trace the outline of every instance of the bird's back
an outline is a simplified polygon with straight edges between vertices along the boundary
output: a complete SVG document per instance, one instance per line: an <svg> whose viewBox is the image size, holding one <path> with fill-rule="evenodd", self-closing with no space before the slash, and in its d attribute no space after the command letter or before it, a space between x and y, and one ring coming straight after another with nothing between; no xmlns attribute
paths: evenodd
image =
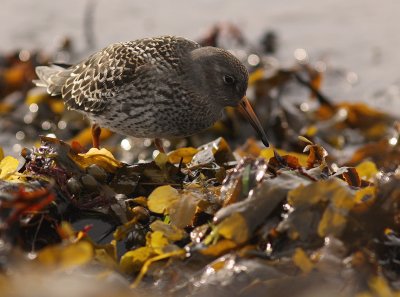
<svg viewBox="0 0 400 297"><path fill-rule="evenodd" d="M100 112L113 103L112 99L123 89L136 80L138 85L148 77L154 77L154 71L162 72L175 72L179 75L181 61L183 56L192 50L200 46L196 43L181 37L167 36L153 38L147 38L134 41L113 44L93 54L81 62L66 69L60 69L60 67L51 67L41 66L36 69L40 80L34 82L39 86L45 86L50 94L55 95L61 94L68 108L95 114Z"/></svg>

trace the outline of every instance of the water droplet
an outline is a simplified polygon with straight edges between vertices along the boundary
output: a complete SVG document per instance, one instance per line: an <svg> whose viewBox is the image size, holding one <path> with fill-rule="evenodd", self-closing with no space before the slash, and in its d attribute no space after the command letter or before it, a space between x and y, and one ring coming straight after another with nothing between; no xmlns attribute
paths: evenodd
<svg viewBox="0 0 400 297"><path fill-rule="evenodd" d="M260 57L258 55L254 54L250 54L247 59L248 64L252 66L257 66L260 62Z"/></svg>
<svg viewBox="0 0 400 297"><path fill-rule="evenodd" d="M27 257L29 260L33 260L37 258L37 253L33 252L29 252L27 255Z"/></svg>
<svg viewBox="0 0 400 297"><path fill-rule="evenodd" d="M297 61L298 59L298 62L303 63L301 62L306 62L307 58L308 60L308 55L305 49L301 48L299 48L294 51L294 56Z"/></svg>
<svg viewBox="0 0 400 297"><path fill-rule="evenodd" d="M29 124L31 124L33 120L33 118L32 114L29 113L25 115L23 121L24 119L24 123Z"/></svg>
<svg viewBox="0 0 400 297"><path fill-rule="evenodd" d="M271 255L273 251L273 249L271 243L267 243L265 250L265 251L267 255Z"/></svg>
<svg viewBox="0 0 400 297"><path fill-rule="evenodd" d="M398 142L398 138L394 137L393 137L389 139L389 143L391 146L395 146Z"/></svg>
<svg viewBox="0 0 400 297"><path fill-rule="evenodd" d="M149 147L152 143L152 140L148 138L146 138L145 140L144 138L143 144L145 147Z"/></svg>
<svg viewBox="0 0 400 297"><path fill-rule="evenodd" d="M342 108L340 108L337 114L339 115L337 116L341 119L343 119L347 118L348 114L348 111L346 109Z"/></svg>
<svg viewBox="0 0 400 297"><path fill-rule="evenodd" d="M126 150L127 151L131 149L132 147L130 142L129 139L126 138L121 141L121 145L122 149Z"/></svg>
<svg viewBox="0 0 400 297"><path fill-rule="evenodd" d="M19 140L23 140L25 137L25 133L22 131L18 131L16 134L16 139Z"/></svg>
<svg viewBox="0 0 400 297"><path fill-rule="evenodd" d="M325 237L324 240L324 245L329 245L331 241L332 240L328 237Z"/></svg>
<svg viewBox="0 0 400 297"><path fill-rule="evenodd" d="M64 129L68 126L67 125L66 121L60 120L62 121L59 121L57 125L59 129Z"/></svg>
<svg viewBox="0 0 400 297"><path fill-rule="evenodd" d="M164 140L163 143L164 148L169 148L171 146L171 142L168 140Z"/></svg>
<svg viewBox="0 0 400 297"><path fill-rule="evenodd" d="M20 144L14 144L12 148L14 152L19 153L21 151L22 147Z"/></svg>
<svg viewBox="0 0 400 297"><path fill-rule="evenodd" d="M300 109L300 110L304 112L308 112L310 109L310 107L308 103L304 102L302 104L301 102Z"/></svg>
<svg viewBox="0 0 400 297"><path fill-rule="evenodd" d="M156 158L160 152L158 150L154 150L152 154L153 158Z"/></svg>
<svg viewBox="0 0 400 297"><path fill-rule="evenodd" d="M32 113L36 113L38 111L39 107L36 103L33 103L29 105L29 109Z"/></svg>
<svg viewBox="0 0 400 297"><path fill-rule="evenodd" d="M337 172L339 170L339 166L335 163L332 163L331 167L334 172Z"/></svg>
<svg viewBox="0 0 400 297"><path fill-rule="evenodd" d="M29 60L31 55L30 56L30 52L27 50L21 50L19 54L19 59L23 62L25 62Z"/></svg>
<svg viewBox="0 0 400 297"><path fill-rule="evenodd" d="M51 123L49 121L46 121L42 122L41 126L43 130L49 130L51 127Z"/></svg>

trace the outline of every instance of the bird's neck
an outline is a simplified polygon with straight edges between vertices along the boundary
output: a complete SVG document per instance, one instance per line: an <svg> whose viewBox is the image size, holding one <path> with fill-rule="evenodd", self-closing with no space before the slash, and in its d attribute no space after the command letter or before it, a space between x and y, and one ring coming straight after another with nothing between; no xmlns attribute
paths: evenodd
<svg viewBox="0 0 400 297"><path fill-rule="evenodd" d="M186 75L185 82L190 84L190 88L196 92L199 96L199 98L212 98L214 94L213 94L208 82L209 82L210 78L204 68L206 61L204 61L203 57L199 54L203 48L198 48L189 53L187 57L183 67L185 67L184 72Z"/></svg>

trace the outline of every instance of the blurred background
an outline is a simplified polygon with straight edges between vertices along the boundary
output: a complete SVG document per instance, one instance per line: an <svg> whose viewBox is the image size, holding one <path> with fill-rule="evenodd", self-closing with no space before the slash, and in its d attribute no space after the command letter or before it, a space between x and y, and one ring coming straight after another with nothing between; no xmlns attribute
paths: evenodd
<svg viewBox="0 0 400 297"><path fill-rule="evenodd" d="M325 77L320 89L334 100L361 101L398 117L400 89L400 56L399 51L400 41L398 13L400 9L400 1L388 0L383 3L370 0L329 0L323 1L311 0L295 1L283 0L279 1L261 0L236 1L222 0L188 1L182 0L166 1L98 0L74 0L62 1L40 0L2 0L0 12L0 53L3 58L14 54L28 60L35 51L39 55L38 63L51 61L73 63L106 46L110 43L166 34L179 35L198 41L203 39L216 27L231 24L240 30L245 42L239 46L223 35L218 45L231 49L237 54L245 52L241 59L246 60L253 53L262 52L263 43L268 35L273 37L275 49L268 53L279 67L289 67L298 61L307 60L321 71L330 70L330 74ZM8 153L16 154L21 148L19 144L30 133L17 128L9 135L1 129L0 144ZM48 123L41 118L40 126L43 131L51 134L53 122ZM20 111L18 119L26 112L35 112L37 105L29 106L29 110ZM57 129L63 128L70 119L61 122L57 119ZM64 140L72 135L56 135ZM9 101L17 101L15 93ZM10 142L10 135L17 138ZM126 147L131 147L131 143L125 142ZM25 124L33 122L29 118Z"/></svg>
<svg viewBox="0 0 400 297"><path fill-rule="evenodd" d="M188 1L182 0L164 1L100 0L96 1L68 0L55 1L47 0L3 0L0 12L0 51L10 51L17 48L40 49L52 52L63 37L67 36L72 39L79 58L88 55L88 50L84 34L85 10L90 10L93 20L94 47L90 52L106 46L110 43L166 34L179 35L194 39L201 37L214 23L226 21L233 22L241 29L245 37L256 44L268 28L274 30L279 36L279 55L282 61L290 62L296 48L305 48L313 60L323 58L328 62L352 70L358 75L360 87L350 94L351 98L359 99L366 96L371 96L375 91L396 82L400 76L398 69L400 63L399 46L400 48L399 20L400 2L395 0L380 2L372 0L328 0L324 1L310 0L295 1L285 0L280 1L262 0L237 1L221 0Z"/></svg>

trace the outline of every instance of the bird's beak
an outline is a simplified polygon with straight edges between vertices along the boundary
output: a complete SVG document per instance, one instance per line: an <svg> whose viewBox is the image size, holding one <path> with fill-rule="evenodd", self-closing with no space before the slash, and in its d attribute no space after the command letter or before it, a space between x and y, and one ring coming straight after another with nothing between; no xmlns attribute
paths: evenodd
<svg viewBox="0 0 400 297"><path fill-rule="evenodd" d="M267 138L266 134L261 124L252 107L249 101L245 95L241 100L238 107L240 112L244 115L256 131L261 139L261 140L266 147L269 147L269 142Z"/></svg>

